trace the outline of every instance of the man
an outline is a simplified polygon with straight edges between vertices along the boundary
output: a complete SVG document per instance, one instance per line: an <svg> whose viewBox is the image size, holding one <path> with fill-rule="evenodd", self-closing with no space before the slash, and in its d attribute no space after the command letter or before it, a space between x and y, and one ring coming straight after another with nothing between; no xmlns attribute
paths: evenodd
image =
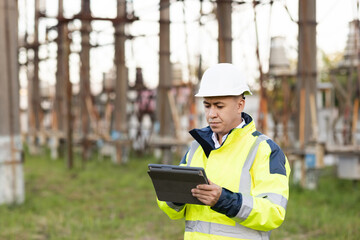
<svg viewBox="0 0 360 240"><path fill-rule="evenodd" d="M203 167L210 181L210 185L199 185L191 191L193 195L206 205L183 204L158 201L159 207L172 219L179 219L185 217L185 239L199 240L204 239L269 239L270 231L280 226L284 220L289 192L288 184L290 172L290 168L287 159L279 146L266 136L257 131L253 119L249 115L243 112L245 105L245 95L251 93L244 77L238 69L231 64L222 63L209 68L203 75L197 97L203 97L206 119L209 126L202 129L194 129L189 132L195 140L179 165Z"/></svg>

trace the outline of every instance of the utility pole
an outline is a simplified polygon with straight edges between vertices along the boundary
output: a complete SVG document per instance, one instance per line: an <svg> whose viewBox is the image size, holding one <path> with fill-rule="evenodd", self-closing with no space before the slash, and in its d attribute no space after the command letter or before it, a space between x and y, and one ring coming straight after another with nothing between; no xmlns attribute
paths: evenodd
<svg viewBox="0 0 360 240"><path fill-rule="evenodd" d="M29 149L31 153L37 153L36 140L38 132L39 133L41 121L40 93L39 80L39 56L38 52L39 48L38 32L39 20L39 6L40 8L39 0L35 0L35 14L34 25L33 42L29 44L26 39L27 45L27 49L28 61L27 65L28 75L28 84L29 104L28 108L29 112ZM28 57L32 55L32 58Z"/></svg>
<svg viewBox="0 0 360 240"><path fill-rule="evenodd" d="M65 99L65 128L66 132L65 136L66 142L66 161L68 169L72 169L74 164L73 163L73 129L72 102L72 84L70 81L69 65L70 45L70 40L68 36L68 29L66 25L65 26L64 31L65 39L64 50L63 48L65 59L66 61L64 66L65 72L64 71Z"/></svg>
<svg viewBox="0 0 360 240"><path fill-rule="evenodd" d="M232 61L232 34L231 27L232 23L231 19L232 13L232 0L217 0L217 8L218 30L218 50L219 52L218 57L219 63L231 63Z"/></svg>
<svg viewBox="0 0 360 240"><path fill-rule="evenodd" d="M68 22L63 17L63 1L59 0L58 28L61 35L58 35L58 62L57 77L56 90L57 92L56 99L61 101L58 106L59 110L63 111L64 117L61 121L62 121L64 130L64 138L66 141L66 164L68 169L72 169L74 164L73 161L73 127L72 104L72 84L70 80L69 65L70 48L70 44L69 33L67 24ZM59 119L62 118L62 115L57 118ZM62 84L63 86L59 85Z"/></svg>
<svg viewBox="0 0 360 240"><path fill-rule="evenodd" d="M298 103L299 115L298 120L299 138L300 148L304 148L312 140L314 128L313 130L311 126L313 126L311 119L311 105L316 105L316 100L310 102L310 99L316 99L316 91L317 87L316 82L317 73L316 54L317 47L316 44L316 0L301 0L299 3L299 36L298 59L298 79L297 83L298 99L299 99Z"/></svg>
<svg viewBox="0 0 360 240"><path fill-rule="evenodd" d="M170 54L170 0L160 0L160 20L159 53L159 82L157 98L157 102L158 118L160 122L160 137L170 137L172 127L171 122L171 116L170 105L168 99L168 92L172 85ZM170 148L163 148L163 163L172 163L172 158Z"/></svg>
<svg viewBox="0 0 360 240"><path fill-rule="evenodd" d="M260 60L259 44L259 40L257 22L256 5L259 3L255 0L253 1L254 19L256 38L256 53L258 64L259 73L260 93L259 91L260 98L259 111L258 109L259 114L258 121L258 129L266 135L268 130L267 125L267 112L268 114L267 99L266 90L264 86L265 78L262 67L261 58Z"/></svg>
<svg viewBox="0 0 360 240"><path fill-rule="evenodd" d="M19 108L19 92L18 69L18 12L17 1L9 0L0 0L0 73L0 86L2 87L0 97L0 111L2 115L0 126L0 204L5 204L22 203L24 200L24 184L22 164L22 145L20 133Z"/></svg>
<svg viewBox="0 0 360 240"><path fill-rule="evenodd" d="M353 110L351 135L351 141L353 145L357 145L357 140L356 136L358 117L359 106L360 96L360 64L357 64L356 68L357 74L357 78L355 91L356 92L351 92L350 88L348 88L350 93L350 99L352 99L354 93L355 93L355 98L353 106ZM354 40L355 49L354 49L356 58L358 61L359 51L360 47L357 41L358 39L356 34ZM360 23L358 18L355 21L355 27L356 31L359 31L360 27ZM359 3L358 1L357 8L357 12L359 12ZM352 84L348 82L348 87Z"/></svg>
<svg viewBox="0 0 360 240"><path fill-rule="evenodd" d="M70 81L69 66L70 44L69 34L67 25L68 21L64 19L63 14L63 0L59 0L58 25L58 37L57 42L58 46L57 59L56 86L56 98L55 102L56 114L56 120L55 129L63 133L63 136L66 141L66 164L69 169L73 168L72 129L72 109L71 105L72 97L72 85ZM56 145L54 148L55 149L52 153L53 159L57 157ZM58 143L59 133L57 132L55 135L55 141L57 145Z"/></svg>
<svg viewBox="0 0 360 240"><path fill-rule="evenodd" d="M51 155L52 159L58 159L60 151L59 150L60 140L60 133L65 135L65 126L66 100L66 85L65 81L66 73L69 69L68 62L69 62L67 48L66 43L67 45L67 22L63 21L63 0L59 0L58 5L58 18L57 31L58 35L56 40L57 44L57 64L55 92L54 111L53 124L54 136L52 138ZM60 147L62 149L64 148L63 143Z"/></svg>
<svg viewBox="0 0 360 240"><path fill-rule="evenodd" d="M116 131L120 134L120 140L127 139L127 115L126 110L127 102L127 98L128 78L127 69L125 65L125 43L126 39L125 28L126 21L124 20L127 18L126 1L124 0L117 0L117 18L122 20L114 22L115 34L115 63L116 71L115 92L116 96L115 101L115 122L114 126ZM123 150L126 150L120 143L116 143L116 162L121 163L122 161Z"/></svg>
<svg viewBox="0 0 360 240"><path fill-rule="evenodd" d="M80 103L82 134L82 142L83 146L82 159L84 161L88 159L88 152L89 144L88 137L90 125L89 118L89 111L87 103L91 103L90 84L90 43L91 21L90 22L91 15L90 4L90 0L82 0L81 18L83 18L81 22L82 23L81 32L81 46L80 59L81 63L80 74Z"/></svg>
<svg viewBox="0 0 360 240"><path fill-rule="evenodd" d="M33 65L34 63L33 76L33 85L32 83L33 89L32 101L31 103L33 107L33 112L35 119L35 128L37 132L40 130L41 119L40 94L39 73L39 26L40 0L35 0L35 12L34 33L34 39L33 46L34 56L34 60Z"/></svg>
<svg viewBox="0 0 360 240"><path fill-rule="evenodd" d="M125 66L125 42L126 38L125 31L125 24L139 19L133 15L129 19L126 10L126 0L117 0L118 6L118 16L114 18L92 17L90 10L90 0L82 0L82 12L71 18L65 18L63 15L63 0L59 0L58 29L58 66L56 75L57 79L56 88L56 102L55 106L56 110L56 120L54 124L54 128L64 131L68 152L67 151L68 167L72 168L72 124L73 118L71 108L72 92L72 88L69 76L69 67L70 41L68 35L67 23L78 19L82 21L82 27L81 31L82 37L82 50L80 55L81 61L81 108L82 126L85 140L84 143L88 142L88 135L90 127L90 109L92 102L90 91L90 73L89 54L90 50L89 35L91 28L91 21L95 20L108 21L112 21L115 29L115 58L114 63L117 70L115 91L116 95L115 104L115 129L121 136L117 144L117 149L118 162L121 163L121 141L125 139L127 144L127 118L126 114L127 88L128 83L127 74L127 70ZM86 157L86 146L84 152L84 160Z"/></svg>
<svg viewBox="0 0 360 240"><path fill-rule="evenodd" d="M63 133L65 129L64 124L65 102L65 96L64 83L65 79L64 77L68 60L65 55L67 54L64 52L66 41L65 30L67 22L62 21L63 17L63 0L59 0L58 5L58 21L57 30L58 34L57 41L57 60L56 83L56 87L55 104L54 102L55 108L55 122L54 126L55 130L58 130Z"/></svg>

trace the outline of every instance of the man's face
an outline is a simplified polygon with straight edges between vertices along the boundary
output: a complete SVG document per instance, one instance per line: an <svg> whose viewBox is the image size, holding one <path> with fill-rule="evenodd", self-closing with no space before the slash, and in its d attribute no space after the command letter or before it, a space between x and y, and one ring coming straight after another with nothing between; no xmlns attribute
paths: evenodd
<svg viewBox="0 0 360 240"><path fill-rule="evenodd" d="M217 133L221 137L228 133L232 129L238 126L242 122L241 116L241 112L243 111L245 104L245 100L240 96L224 96L222 97L205 97L203 102L205 110L206 119L209 125L213 132Z"/></svg>

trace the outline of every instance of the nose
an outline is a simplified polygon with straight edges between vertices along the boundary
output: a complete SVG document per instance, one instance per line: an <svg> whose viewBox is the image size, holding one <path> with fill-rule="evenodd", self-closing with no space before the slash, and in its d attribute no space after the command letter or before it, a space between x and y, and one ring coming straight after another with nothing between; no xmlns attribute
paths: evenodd
<svg viewBox="0 0 360 240"><path fill-rule="evenodd" d="M213 118L217 116L217 112L215 108L214 107L210 107L209 112L209 117L212 118Z"/></svg>

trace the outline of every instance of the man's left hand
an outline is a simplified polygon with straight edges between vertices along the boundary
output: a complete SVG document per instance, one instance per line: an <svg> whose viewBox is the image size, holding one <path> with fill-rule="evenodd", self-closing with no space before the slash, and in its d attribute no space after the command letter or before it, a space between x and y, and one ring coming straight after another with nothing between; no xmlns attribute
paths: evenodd
<svg viewBox="0 0 360 240"><path fill-rule="evenodd" d="M209 185L207 184L203 184L199 185L198 184L196 188L192 189L192 195L198 199L200 201L206 205L213 207L218 201L221 195L222 191L222 187L219 186L209 181Z"/></svg>

